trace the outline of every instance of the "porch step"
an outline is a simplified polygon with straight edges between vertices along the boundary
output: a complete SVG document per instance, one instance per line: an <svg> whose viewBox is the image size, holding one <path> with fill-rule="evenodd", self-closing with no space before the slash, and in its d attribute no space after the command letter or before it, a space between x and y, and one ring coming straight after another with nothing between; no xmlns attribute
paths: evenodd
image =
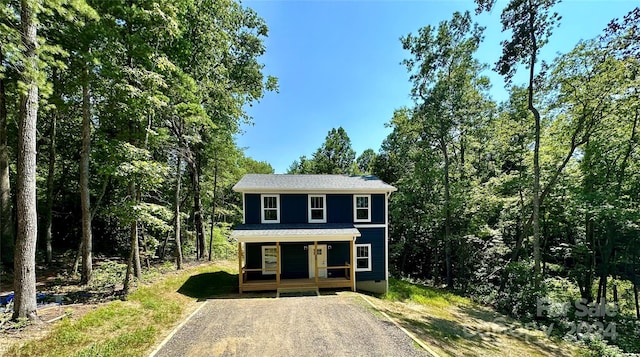
<svg viewBox="0 0 640 357"><path fill-rule="evenodd" d="M320 296L319 289L317 286L298 286L294 287L281 287L277 289L277 293L276 298L279 298L281 293L296 293L311 292L315 292L316 296Z"/></svg>

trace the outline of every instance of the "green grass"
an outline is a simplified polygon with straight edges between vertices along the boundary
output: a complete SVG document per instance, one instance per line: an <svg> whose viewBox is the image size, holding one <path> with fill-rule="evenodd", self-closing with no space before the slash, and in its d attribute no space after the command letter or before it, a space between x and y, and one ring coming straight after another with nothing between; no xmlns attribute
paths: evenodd
<svg viewBox="0 0 640 357"><path fill-rule="evenodd" d="M206 265L167 276L152 284L142 286L129 295L127 301L115 301L102 305L77 319L67 318L56 324L48 334L42 339L30 341L22 345L15 345L8 351L7 355L18 356L121 356L125 350L128 356L141 356L147 354L149 350L195 306L196 301L222 294L231 294L238 290L232 281L234 276L237 282L237 274L233 269L212 265Z"/></svg>
<svg viewBox="0 0 640 357"><path fill-rule="evenodd" d="M389 291L384 295L384 299L394 301L401 301L405 302L410 301L422 305L440 308L446 308L452 306L472 306L473 302L469 299L444 290L433 288L396 279L391 278L389 284Z"/></svg>
<svg viewBox="0 0 640 357"><path fill-rule="evenodd" d="M378 303L384 310L404 327L416 335L440 355L445 356L475 356L480 355L503 356L573 356L579 352L575 347L563 342L547 338L542 332L525 328L522 324L474 302L469 299L448 291L396 279L389 279L389 292L382 296Z"/></svg>

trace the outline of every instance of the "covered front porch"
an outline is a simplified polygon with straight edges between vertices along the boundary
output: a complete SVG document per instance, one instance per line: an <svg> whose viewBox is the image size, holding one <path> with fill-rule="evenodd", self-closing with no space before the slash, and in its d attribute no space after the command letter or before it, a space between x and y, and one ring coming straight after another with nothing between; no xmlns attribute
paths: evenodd
<svg viewBox="0 0 640 357"><path fill-rule="evenodd" d="M319 225L298 225L294 226L278 225L243 225L233 230L232 237L238 239L239 292L275 290L279 291L309 290L327 288L349 288L355 291L354 247L356 238L360 236L360 232L352 226Z"/></svg>

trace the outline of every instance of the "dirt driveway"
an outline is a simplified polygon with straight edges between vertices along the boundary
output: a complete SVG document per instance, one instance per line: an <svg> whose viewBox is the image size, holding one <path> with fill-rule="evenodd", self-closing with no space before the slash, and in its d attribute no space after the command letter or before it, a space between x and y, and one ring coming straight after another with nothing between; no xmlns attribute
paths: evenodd
<svg viewBox="0 0 640 357"><path fill-rule="evenodd" d="M354 294L343 294L317 297L301 297L210 300L155 354L159 357L170 356L428 356L425 352L414 345L413 341L394 325L367 306L365 300Z"/></svg>

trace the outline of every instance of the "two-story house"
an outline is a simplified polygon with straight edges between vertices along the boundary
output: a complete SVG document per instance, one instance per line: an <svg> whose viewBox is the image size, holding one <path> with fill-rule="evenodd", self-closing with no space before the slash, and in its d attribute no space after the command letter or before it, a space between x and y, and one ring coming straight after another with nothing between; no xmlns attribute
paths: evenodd
<svg viewBox="0 0 640 357"><path fill-rule="evenodd" d="M247 174L232 189L242 194L243 208L243 225L237 225L230 236L238 240L239 272L239 292L301 287L322 288L350 288L382 293L388 290L388 207L389 195L397 189L372 176L252 174Z"/></svg>

